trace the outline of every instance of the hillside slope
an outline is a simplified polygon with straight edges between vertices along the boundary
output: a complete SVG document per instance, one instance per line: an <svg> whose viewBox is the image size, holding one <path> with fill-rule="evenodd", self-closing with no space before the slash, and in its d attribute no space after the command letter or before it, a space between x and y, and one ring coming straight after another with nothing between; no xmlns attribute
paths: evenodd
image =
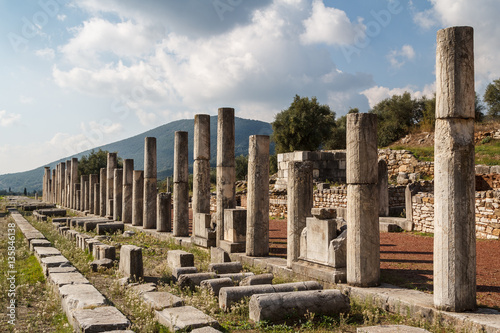
<svg viewBox="0 0 500 333"><path fill-rule="evenodd" d="M134 159L134 169L143 170L144 158L144 137L156 137L157 141L157 154L158 160L157 164L158 178L162 179L171 174L173 170L174 150L174 133L177 131L187 131L189 134L189 166L191 172L193 163L194 119L188 119L184 120L180 120L169 123L135 136L113 143L94 148L95 150L99 149L118 152L118 156L125 159L127 158ZM235 117L235 150L236 156L248 154L248 141L250 135L272 135L272 128L270 124L265 122ZM0 175L0 190L4 189L6 190L10 187L12 191L22 192L26 187L28 191L41 191L44 166L32 170L24 172ZM216 161L217 139L217 116L212 116L210 120L211 122L211 165L215 167ZM83 152L51 163L47 165L53 168L59 163L75 157L79 158L84 155L88 155L91 149ZM274 144L271 145L271 154L274 154Z"/></svg>

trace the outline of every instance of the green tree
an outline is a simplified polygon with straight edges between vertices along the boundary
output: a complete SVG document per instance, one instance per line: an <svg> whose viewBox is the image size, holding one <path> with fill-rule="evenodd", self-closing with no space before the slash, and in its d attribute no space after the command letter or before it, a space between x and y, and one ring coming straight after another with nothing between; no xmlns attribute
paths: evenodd
<svg viewBox="0 0 500 333"><path fill-rule="evenodd" d="M282 111L275 116L275 120L272 124L273 130L273 139L276 144L276 153L283 153L298 150L311 151L317 149L329 139L332 129L335 125L335 114L328 105L320 105L315 97L310 99L307 97L302 98L296 94L293 101L288 109Z"/></svg>
<svg viewBox="0 0 500 333"><path fill-rule="evenodd" d="M487 114L491 117L496 117L500 116L500 79L495 80L487 86L483 99L486 104L488 109Z"/></svg>
<svg viewBox="0 0 500 333"><path fill-rule="evenodd" d="M435 126L435 119L436 99L436 95L435 93L432 99L428 99L424 96L421 100L421 102L423 105L422 114L422 118L420 122L420 128L425 131L433 131Z"/></svg>
<svg viewBox="0 0 500 333"><path fill-rule="evenodd" d="M484 105L479 98L477 92L475 95L475 121L478 122L482 122L484 119L484 112L482 112L486 109Z"/></svg>
<svg viewBox="0 0 500 333"><path fill-rule="evenodd" d="M385 147L408 134L411 128L420 123L423 116L423 104L421 100L412 99L410 93L406 92L402 95L395 95L378 103L370 112L377 114L378 122L378 146Z"/></svg>
<svg viewBox="0 0 500 333"><path fill-rule="evenodd" d="M248 173L248 156L245 156L241 155L235 158L235 164L236 180L244 180Z"/></svg>
<svg viewBox="0 0 500 333"><path fill-rule="evenodd" d="M93 150L87 155L82 156L78 164L78 172L80 176L82 175L99 174L101 168L107 168L107 159L108 151L104 151L100 149L97 152ZM118 158L118 167L123 167L123 162L121 158Z"/></svg>
<svg viewBox="0 0 500 333"><path fill-rule="evenodd" d="M345 115L336 120L335 123L336 123L334 128L332 128L331 136L325 145L325 149L331 149L329 150L340 149L346 149L346 128L347 116ZM348 112L348 114L355 113L359 113L359 108L351 108Z"/></svg>
<svg viewBox="0 0 500 333"><path fill-rule="evenodd" d="M24 196L27 196L27 190L28 189L24 188Z"/></svg>

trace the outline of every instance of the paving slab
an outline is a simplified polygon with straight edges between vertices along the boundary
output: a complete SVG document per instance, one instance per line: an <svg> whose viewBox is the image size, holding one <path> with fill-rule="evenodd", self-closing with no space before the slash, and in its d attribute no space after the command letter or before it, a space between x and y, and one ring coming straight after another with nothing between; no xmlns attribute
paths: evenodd
<svg viewBox="0 0 500 333"><path fill-rule="evenodd" d="M157 290L157 287L155 283L143 283L145 284L140 284L132 286L129 288L138 294L140 295L149 292L153 292Z"/></svg>
<svg viewBox="0 0 500 333"><path fill-rule="evenodd" d="M64 285L59 288L59 292L62 298L62 306L67 314L76 309L82 309L86 308L104 306L108 304L105 298L93 285L89 284L82 284L80 285Z"/></svg>
<svg viewBox="0 0 500 333"><path fill-rule="evenodd" d="M64 285L72 284L76 285L81 284L88 284L90 283L81 273L77 272L66 272L62 273L49 273L49 278L50 282L58 287L60 287Z"/></svg>
<svg viewBox="0 0 500 333"><path fill-rule="evenodd" d="M210 326L206 326L204 327L195 329L190 332L192 333L222 333L222 332Z"/></svg>
<svg viewBox="0 0 500 333"><path fill-rule="evenodd" d="M40 259L52 256L60 256L62 255L60 251L57 249L53 247L40 247L36 246L38 247L34 247L34 251L35 255L38 259Z"/></svg>
<svg viewBox="0 0 500 333"><path fill-rule="evenodd" d="M51 242L45 239L32 239L30 242L30 251L34 251L34 247L47 247L51 246Z"/></svg>
<svg viewBox="0 0 500 333"><path fill-rule="evenodd" d="M167 308L161 311L155 311L158 322L170 329L170 331L188 330L206 326L214 326L218 327L218 322L214 319L201 311L191 306L183 306L181 307Z"/></svg>
<svg viewBox="0 0 500 333"><path fill-rule="evenodd" d="M70 263L64 256L60 255L56 255L56 256L45 257L45 258L40 259L40 263L45 274L47 274L47 269L53 267L61 267L68 266L71 264Z"/></svg>
<svg viewBox="0 0 500 333"><path fill-rule="evenodd" d="M429 331L421 328L414 327L403 325L382 325L378 326L373 326L357 328L357 333L427 333L425 332L430 333Z"/></svg>
<svg viewBox="0 0 500 333"><path fill-rule="evenodd" d="M92 309L82 309L74 311L72 315L75 323L79 330L84 333L93 333L102 332L108 330L124 330L130 327L130 321L117 309L111 306L105 306L103 307L99 307Z"/></svg>
<svg viewBox="0 0 500 333"><path fill-rule="evenodd" d="M162 310L166 308L175 307L179 307L184 305L184 300L179 297L167 292L145 292L142 296L145 302L150 305L153 309L158 310Z"/></svg>
<svg viewBox="0 0 500 333"><path fill-rule="evenodd" d="M71 266L57 267L52 267L47 269L47 275L53 274L56 273L64 273L77 272L77 269L73 266L69 265Z"/></svg>

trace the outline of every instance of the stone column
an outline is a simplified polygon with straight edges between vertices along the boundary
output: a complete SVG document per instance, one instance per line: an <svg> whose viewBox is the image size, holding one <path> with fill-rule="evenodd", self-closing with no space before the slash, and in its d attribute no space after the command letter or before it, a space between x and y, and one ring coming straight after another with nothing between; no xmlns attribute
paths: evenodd
<svg viewBox="0 0 500 333"><path fill-rule="evenodd" d="M246 255L251 256L267 256L269 253L269 155L270 137L265 135L252 135L249 139L248 181L247 208L247 226L246 249Z"/></svg>
<svg viewBox="0 0 500 333"><path fill-rule="evenodd" d="M216 232L216 245L220 246L220 240L224 240L224 209L234 209L236 205L235 198L235 182L236 178L235 171L235 133L234 108L219 108L218 113L217 151L217 193Z"/></svg>
<svg viewBox="0 0 500 333"><path fill-rule="evenodd" d="M437 308L447 311L463 311L476 309L476 251L475 228L475 203L474 128L475 105L473 27L452 27L437 31L436 82L437 89L436 96L435 155L434 174L435 178L434 193L434 304Z"/></svg>
<svg viewBox="0 0 500 333"><path fill-rule="evenodd" d="M113 219L117 221L122 221L122 205L123 195L122 197L123 191L123 169L114 168L113 202Z"/></svg>
<svg viewBox="0 0 500 333"><path fill-rule="evenodd" d="M94 190L93 188L94 194L94 210L93 214L96 215L100 215L100 185L101 184L97 183L95 184L94 185Z"/></svg>
<svg viewBox="0 0 500 333"><path fill-rule="evenodd" d="M117 153L108 153L107 158L107 167L106 196L106 216L111 216L113 215L113 211L111 208L109 200L113 200L113 196L114 182L113 178L114 176L114 171L117 167Z"/></svg>
<svg viewBox="0 0 500 333"><path fill-rule="evenodd" d="M90 193L89 188L90 190L89 183L89 176L87 176L87 179L83 184L84 187L82 191L83 198L82 196L83 204L83 211L89 211L89 201L90 197L89 196Z"/></svg>
<svg viewBox="0 0 500 333"><path fill-rule="evenodd" d="M80 210L80 203L81 189L81 185L80 183L76 183L75 185L74 183L74 191L73 191L75 194L74 200L75 210Z"/></svg>
<svg viewBox="0 0 500 333"><path fill-rule="evenodd" d="M87 175L82 175L80 178L80 199L79 204L80 202L80 209L78 210L85 211L86 209L85 203L85 199L86 193L85 195L86 188L88 185L89 176Z"/></svg>
<svg viewBox="0 0 500 333"><path fill-rule="evenodd" d="M174 161L174 187L173 210L173 236L180 237L184 237L189 236L189 186L188 182L189 178L188 163L188 132L177 131L175 134Z"/></svg>
<svg viewBox="0 0 500 333"><path fill-rule="evenodd" d="M55 181L55 198L54 203L59 204L60 202L60 173L61 165L60 163L56 165Z"/></svg>
<svg viewBox="0 0 500 333"><path fill-rule="evenodd" d="M171 232L172 228L171 207L171 193L158 193L157 200L157 232Z"/></svg>
<svg viewBox="0 0 500 333"><path fill-rule="evenodd" d="M67 160L66 162L65 181L65 201L64 206L68 208L70 207L70 203L71 183L71 165L72 161L71 160Z"/></svg>
<svg viewBox="0 0 500 333"><path fill-rule="evenodd" d="M132 226L143 226L143 205L144 183L143 170L133 170L133 185L132 192L133 190L132 197L133 197L132 202Z"/></svg>
<svg viewBox="0 0 500 333"><path fill-rule="evenodd" d="M49 186L50 180L50 167L45 167L44 170L44 184L43 201L45 202L49 202L50 194L50 184Z"/></svg>
<svg viewBox="0 0 500 333"><path fill-rule="evenodd" d="M107 202L106 197L107 199L107 169L105 168L101 168L100 171L100 191L99 210L99 214L102 218L106 216Z"/></svg>
<svg viewBox="0 0 500 333"><path fill-rule="evenodd" d="M56 203L56 186L57 182L56 169L53 169L52 172L51 190L51 203Z"/></svg>
<svg viewBox="0 0 500 333"><path fill-rule="evenodd" d="M194 124L194 154L193 177L193 192L192 205L193 215L197 213L210 213L210 115L199 114L195 115Z"/></svg>
<svg viewBox="0 0 500 333"><path fill-rule="evenodd" d="M157 193L157 163L156 142L156 138L152 137L145 137L144 164L144 184L143 207L143 227L146 229L152 229L156 228L156 211L157 207L156 203Z"/></svg>
<svg viewBox="0 0 500 333"><path fill-rule="evenodd" d="M133 159L125 159L123 162L123 188L122 199L123 197L122 204L122 221L125 223L132 223L132 190L133 192L132 185L133 181L134 161Z"/></svg>
<svg viewBox="0 0 500 333"><path fill-rule="evenodd" d="M378 176L377 129L377 114L347 114L347 133L346 137L347 149L346 153L347 163L347 182L348 186L347 193L347 284L365 287L378 285L380 276L380 242L378 213L379 209L377 184Z"/></svg>
<svg viewBox="0 0 500 333"><path fill-rule="evenodd" d="M71 179L70 181L71 185L71 189L70 206L73 209L75 209L76 205L75 201L76 197L75 186L78 182L78 159L76 158L72 158L70 175Z"/></svg>
<svg viewBox="0 0 500 333"><path fill-rule="evenodd" d="M293 161L288 163L287 196L287 267L291 268L293 262L297 260L300 254L300 238L303 230L306 226L306 218L311 216L311 210L313 207L313 164L309 161L301 162Z"/></svg>
<svg viewBox="0 0 500 333"><path fill-rule="evenodd" d="M76 193L76 206L78 207L77 210L82 210L80 209L81 205L81 190L78 190L74 193ZM75 184L78 185L82 185L80 184Z"/></svg>
<svg viewBox="0 0 500 333"><path fill-rule="evenodd" d="M378 160L378 181L379 203L379 216L385 217L389 216L389 196L388 185L389 187L388 180L388 171L387 162L383 159Z"/></svg>
<svg viewBox="0 0 500 333"><path fill-rule="evenodd" d="M97 184L99 180L99 176L96 174L91 174L89 177L89 206L88 210L89 210L91 214L95 214L95 184Z"/></svg>

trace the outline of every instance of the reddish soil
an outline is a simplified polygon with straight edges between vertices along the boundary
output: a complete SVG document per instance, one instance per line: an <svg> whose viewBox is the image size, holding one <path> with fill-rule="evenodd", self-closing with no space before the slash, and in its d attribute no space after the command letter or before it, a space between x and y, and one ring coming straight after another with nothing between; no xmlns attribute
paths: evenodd
<svg viewBox="0 0 500 333"><path fill-rule="evenodd" d="M380 233L381 247L381 281L404 287L430 292L432 291L433 263L433 238L406 232L402 233ZM500 240L477 240L476 250L477 254L477 301L479 306L483 306L500 308ZM272 256L286 257L286 220L270 220L270 251Z"/></svg>

